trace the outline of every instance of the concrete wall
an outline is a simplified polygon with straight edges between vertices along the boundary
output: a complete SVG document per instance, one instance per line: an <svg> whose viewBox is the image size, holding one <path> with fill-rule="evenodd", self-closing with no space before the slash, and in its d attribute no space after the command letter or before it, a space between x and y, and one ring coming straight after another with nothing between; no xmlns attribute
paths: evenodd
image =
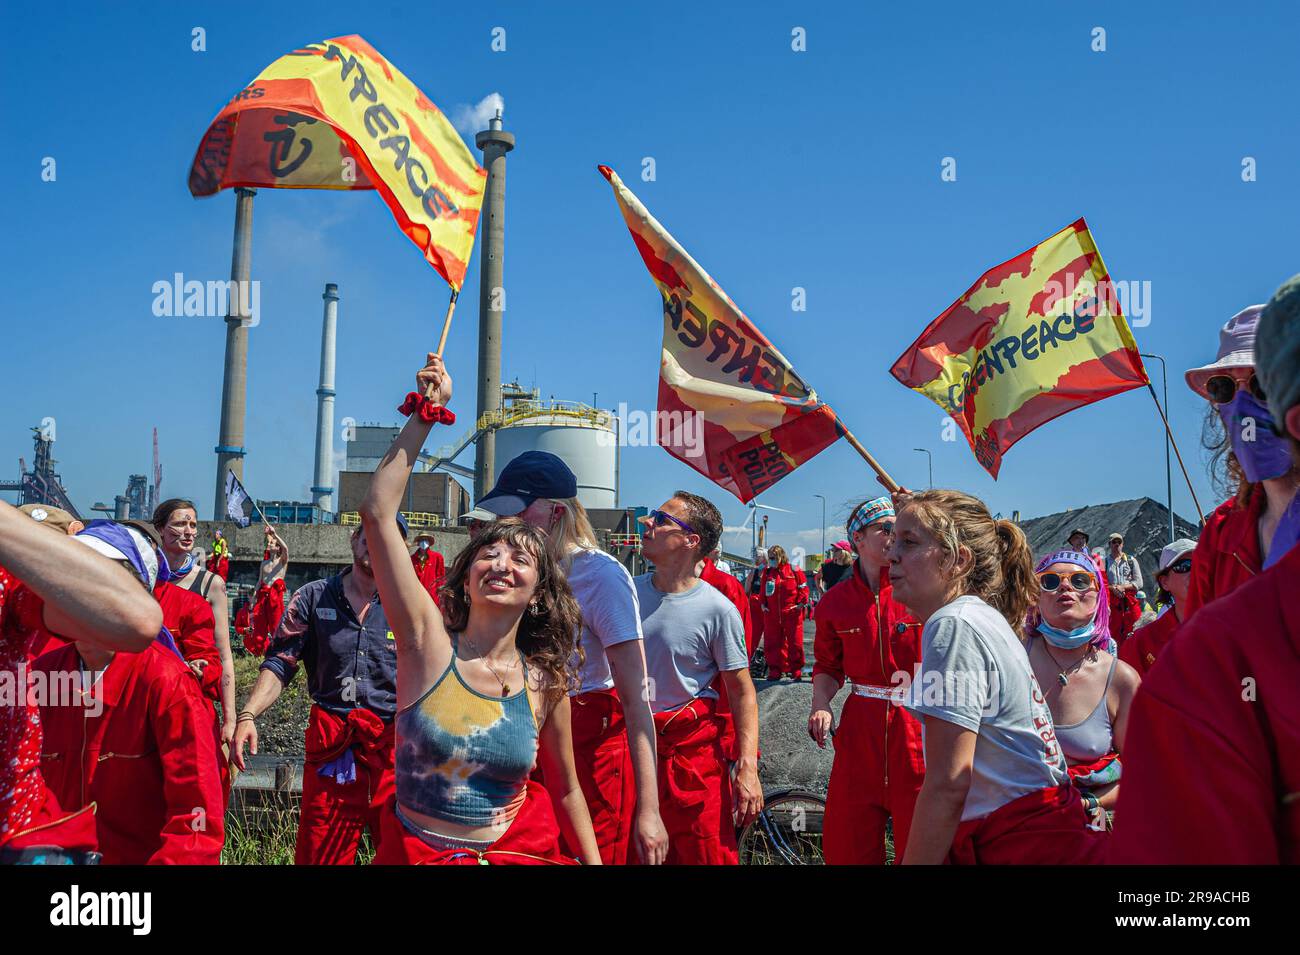
<svg viewBox="0 0 1300 955"><path fill-rule="evenodd" d="M303 525L283 524L276 528L289 550L290 565L286 575L286 585L289 591L296 590L307 582L336 574L352 563L350 537L353 527L334 524ZM201 521L198 528L197 544L210 554L214 530L219 528L229 543L231 553L229 578L235 592L255 588L264 551L264 531L260 522L243 529L229 522ZM468 535L464 527L434 528L434 549L442 553L449 565L466 545ZM414 550L414 535L420 531L413 529L410 544Z"/></svg>

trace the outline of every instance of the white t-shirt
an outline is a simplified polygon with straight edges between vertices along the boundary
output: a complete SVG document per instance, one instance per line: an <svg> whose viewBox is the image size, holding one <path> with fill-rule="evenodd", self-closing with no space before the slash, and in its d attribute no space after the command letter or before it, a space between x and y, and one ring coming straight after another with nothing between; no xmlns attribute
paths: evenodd
<svg viewBox="0 0 1300 955"><path fill-rule="evenodd" d="M614 682L604 648L629 641L643 639L636 588L628 571L610 554L597 550L581 550L574 554L567 575L567 580L579 604L582 614L581 644L585 657L581 672L580 692L614 688Z"/></svg>
<svg viewBox="0 0 1300 955"><path fill-rule="evenodd" d="M917 715L940 718L977 733L971 784L962 813L962 821L981 818L1023 795L1064 784L1069 776L1045 698L1037 682L1022 644L999 612L976 596L962 596L937 611L926 624L922 636L922 660L903 705Z"/></svg>
<svg viewBox="0 0 1300 955"><path fill-rule="evenodd" d="M741 616L729 599L702 579L690 590L680 593L664 593L653 586L651 573L634 578L641 610L650 689L650 705L654 713L675 709L696 698L717 699L718 693L709 686L720 671L733 671L747 668L749 663Z"/></svg>

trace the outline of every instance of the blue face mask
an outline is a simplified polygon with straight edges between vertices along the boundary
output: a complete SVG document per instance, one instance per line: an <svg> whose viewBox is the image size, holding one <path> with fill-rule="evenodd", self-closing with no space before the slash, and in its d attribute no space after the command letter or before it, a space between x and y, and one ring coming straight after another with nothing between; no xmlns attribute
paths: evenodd
<svg viewBox="0 0 1300 955"><path fill-rule="evenodd" d="M1038 625L1037 629L1047 642L1056 648L1069 650L1077 649L1083 646L1091 640L1095 634L1095 620L1073 630L1065 631L1052 626L1042 619Z"/></svg>
<svg viewBox="0 0 1300 955"><path fill-rule="evenodd" d="M1246 390L1239 390L1230 402L1218 406L1218 412L1231 442L1232 449L1248 482L1253 483L1284 476L1290 472L1292 463L1288 444L1272 431L1273 419L1267 407Z"/></svg>

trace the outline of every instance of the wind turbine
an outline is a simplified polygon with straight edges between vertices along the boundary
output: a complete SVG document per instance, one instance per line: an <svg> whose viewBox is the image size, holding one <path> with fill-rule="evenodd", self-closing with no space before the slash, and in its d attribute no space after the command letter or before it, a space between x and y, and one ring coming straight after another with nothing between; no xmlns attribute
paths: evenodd
<svg viewBox="0 0 1300 955"><path fill-rule="evenodd" d="M751 529L751 561L757 548L757 524L756 517L758 509L784 513L795 513L795 512L777 507L759 504L755 498L749 504L750 513L740 527L733 533L742 533L745 526L753 522Z"/></svg>

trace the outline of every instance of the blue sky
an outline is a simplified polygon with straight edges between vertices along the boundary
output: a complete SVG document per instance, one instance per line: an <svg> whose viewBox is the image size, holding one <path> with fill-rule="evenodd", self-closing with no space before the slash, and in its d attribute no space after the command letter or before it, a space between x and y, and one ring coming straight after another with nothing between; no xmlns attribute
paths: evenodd
<svg viewBox="0 0 1300 955"><path fill-rule="evenodd" d="M149 466L151 427L159 427L166 495L186 494L211 507L225 331L219 318L155 318L151 285L178 272L202 280L229 277L233 196L192 199L185 180L199 137L222 104L272 60L305 41L360 32L448 113L498 91L519 146L508 160L504 374L557 397L654 408L661 326L659 297L634 250L597 163L609 163L904 485L924 486L929 447L937 484L971 490L997 511L1031 516L1103 501L1165 494L1163 441L1150 396L1137 390L1060 418L1017 444L992 482L964 442L943 442L940 410L887 375L900 351L985 270L1085 215L1114 278L1151 284L1150 325L1134 329L1140 347L1169 359L1172 421L1204 507L1215 504L1198 446L1203 403L1183 385L1182 370L1212 359L1221 323L1299 270L1300 144L1291 101L1300 73L1293 42L1299 16L1291 4L1252 3L1250 13L1186 4L1175 17L1162 5L1017 3L988 8L937 3L871 10L860 4L596 4L362 5L322 2L245 13L230 5L90 3L27 7L10 13L9 91L0 114L8 227L2 237L9 319L1 345L0 476L17 477L19 454L31 458L30 426L55 418L59 467L78 506L109 500ZM307 500L312 475L322 284L341 286L336 417L390 423L423 353L435 343L447 291L373 193L262 191L255 202L253 277L261 282L262 321L250 334L246 482L257 497ZM878 486L843 441L768 492L775 540L818 547L823 493L833 522L843 503ZM734 527L747 509L655 447L624 451L623 503L655 505L678 486L711 495ZM447 350L461 414L472 417L479 279L477 248ZM1195 519L1189 494L1177 481L1175 509ZM790 310L793 287L807 289L807 312ZM957 181L940 181L942 158L956 158ZM791 51L792 28L806 29L807 52ZM1255 158L1258 181L1242 182L1242 158ZM656 182L640 181L642 158L655 158ZM206 29L207 52L191 51L194 26ZM57 181L40 179L45 156L57 160ZM1091 51L1095 26L1106 29L1106 52ZM506 52L490 49L496 26L506 28Z"/></svg>

